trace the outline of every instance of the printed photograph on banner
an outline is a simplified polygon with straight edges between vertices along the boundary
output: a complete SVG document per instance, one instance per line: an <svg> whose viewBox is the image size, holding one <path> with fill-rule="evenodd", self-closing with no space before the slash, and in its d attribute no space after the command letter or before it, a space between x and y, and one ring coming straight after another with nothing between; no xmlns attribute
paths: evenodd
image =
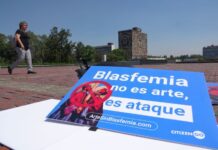
<svg viewBox="0 0 218 150"><path fill-rule="evenodd" d="M77 124L95 127L99 129L127 134L137 136L144 137L196 146L214 149L218 149L218 138L215 138L218 134L217 124L212 105L215 105L217 98L217 85L211 85L207 86L205 79L204 74L200 72L195 72L168 70L121 67L98 66L91 66L88 70L82 77L69 91L48 115L48 120L65 123Z"/></svg>
<svg viewBox="0 0 218 150"><path fill-rule="evenodd" d="M215 115L216 116L218 116L218 83L210 83L212 82L208 83L207 82L208 90L210 97L213 107ZM217 126L218 124L218 118L217 120Z"/></svg>
<svg viewBox="0 0 218 150"><path fill-rule="evenodd" d="M213 105L218 105L218 83L207 83L208 89L209 94Z"/></svg>
<svg viewBox="0 0 218 150"><path fill-rule="evenodd" d="M50 114L48 118L68 122L84 125L92 126L96 126L102 114L103 110L103 105L104 101L108 99L112 93L110 84L107 83L103 81L90 81L92 82L87 82L80 85L71 93L69 98L62 104L59 107L56 111L51 114Z"/></svg>

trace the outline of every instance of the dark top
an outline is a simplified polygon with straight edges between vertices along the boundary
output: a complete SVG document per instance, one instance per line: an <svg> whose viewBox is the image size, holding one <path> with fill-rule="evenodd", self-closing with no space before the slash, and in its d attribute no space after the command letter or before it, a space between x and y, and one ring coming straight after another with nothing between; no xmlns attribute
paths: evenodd
<svg viewBox="0 0 218 150"><path fill-rule="evenodd" d="M28 32L21 31L23 30L18 29L15 34L20 34L20 38L24 46L24 49L27 50L29 49L29 37L27 33ZM21 45L17 42L16 41L16 46L20 48L21 48Z"/></svg>

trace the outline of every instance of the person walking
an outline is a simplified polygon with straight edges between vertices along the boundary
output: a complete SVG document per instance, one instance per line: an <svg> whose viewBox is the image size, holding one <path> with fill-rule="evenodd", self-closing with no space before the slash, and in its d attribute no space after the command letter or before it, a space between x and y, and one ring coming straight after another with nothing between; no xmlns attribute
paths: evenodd
<svg viewBox="0 0 218 150"><path fill-rule="evenodd" d="M14 62L9 66L8 67L8 73L11 74L12 74L13 69L22 61L26 58L27 62L27 74L35 74L37 73L33 71L32 63L32 59L31 52L29 48L29 37L27 32L26 32L28 27L28 23L25 21L21 21L19 24L19 28L16 32L15 35L16 47L16 51L18 55L17 60Z"/></svg>

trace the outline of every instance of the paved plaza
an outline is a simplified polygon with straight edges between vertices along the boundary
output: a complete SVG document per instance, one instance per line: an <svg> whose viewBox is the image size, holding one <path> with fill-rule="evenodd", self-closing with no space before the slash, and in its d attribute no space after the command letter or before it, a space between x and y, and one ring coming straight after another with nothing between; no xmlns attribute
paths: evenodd
<svg viewBox="0 0 218 150"><path fill-rule="evenodd" d="M30 75L26 74L26 68L17 68L14 70L12 75L8 75L7 68L1 68L0 71L0 111L3 110L20 106L52 98L61 99L65 94L78 80L77 75L75 71L79 67L71 65L73 66L46 67L35 67L34 70L38 73ZM182 63L180 64L171 64L141 65L133 66L140 68L152 68L172 70L182 70L191 71L204 72L207 82L218 82L218 63ZM216 116L218 116L218 106L214 106Z"/></svg>
<svg viewBox="0 0 218 150"><path fill-rule="evenodd" d="M35 67L34 69L38 74L26 74L26 68L17 68L14 70L12 75L8 75L7 68L1 68L0 71L0 110L3 110L24 105L52 98L61 99L70 88L77 82L78 78L75 70L78 69L78 66L72 66L45 67ZM171 64L141 65L133 66L140 68L153 68L171 70L182 70L200 72L205 72L205 77L207 82L218 82L218 63L187 63L175 64ZM215 112L218 116L218 106L214 106Z"/></svg>
<svg viewBox="0 0 218 150"><path fill-rule="evenodd" d="M35 102L40 101L51 98L61 99L61 98L70 88L77 80L77 76L74 70L78 67L72 66L68 66L66 67L35 67L34 70L38 74L26 74L26 68L17 68L14 70L12 75L8 75L6 67L0 70L0 110L16 107L21 105L28 104Z"/></svg>
<svg viewBox="0 0 218 150"><path fill-rule="evenodd" d="M61 99L65 94L78 80L77 75L75 71L79 67L71 65L73 66L51 67L35 67L34 70L38 73L31 75L26 74L26 68L17 68L14 70L12 75L8 75L7 68L0 68L0 111L3 110L20 106L52 98ZM189 63L185 64L172 64L142 65L138 65L133 67L144 68L152 68L172 70L183 70L190 71L205 72L206 82L218 82L218 63ZM214 110L218 123L218 106L214 106ZM0 145L0 150L9 150L5 147Z"/></svg>

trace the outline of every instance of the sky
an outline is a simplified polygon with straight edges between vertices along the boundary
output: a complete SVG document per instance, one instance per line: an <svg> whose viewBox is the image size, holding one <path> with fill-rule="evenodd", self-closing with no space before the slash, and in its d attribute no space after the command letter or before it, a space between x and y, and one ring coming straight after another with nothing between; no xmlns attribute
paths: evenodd
<svg viewBox="0 0 218 150"><path fill-rule="evenodd" d="M138 27L142 29L143 32L147 33L148 39L148 55L162 56L165 55L169 56L172 55L176 56L186 54L202 54L202 47L212 45L218 45L218 0L0 0L0 33L7 35L13 35L17 28L20 21L24 20L28 22L30 30L36 34L40 35L45 34L49 34L51 29L55 26L59 28L69 29L72 34L71 40L74 42L82 42L86 45L96 46L105 45L109 42L113 42L118 49L118 31L130 29L134 27Z"/></svg>

